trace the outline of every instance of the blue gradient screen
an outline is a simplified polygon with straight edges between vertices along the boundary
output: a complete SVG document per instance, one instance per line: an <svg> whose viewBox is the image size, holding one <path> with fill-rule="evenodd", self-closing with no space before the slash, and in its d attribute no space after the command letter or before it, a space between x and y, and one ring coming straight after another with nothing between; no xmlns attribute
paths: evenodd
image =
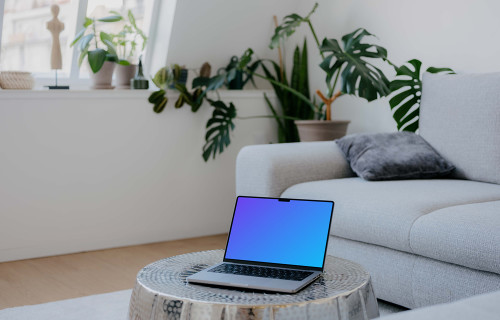
<svg viewBox="0 0 500 320"><path fill-rule="evenodd" d="M281 201L274 199L243 197L239 197L237 201L225 255L226 259L246 260L260 262L315 267L322 268L324 259L331 216L333 208L333 202L328 202L299 200Z"/></svg>

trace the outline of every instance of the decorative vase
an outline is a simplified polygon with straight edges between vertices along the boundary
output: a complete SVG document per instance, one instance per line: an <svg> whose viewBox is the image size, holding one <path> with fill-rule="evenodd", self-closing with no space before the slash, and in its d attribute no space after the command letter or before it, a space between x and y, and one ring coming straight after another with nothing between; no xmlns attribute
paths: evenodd
<svg viewBox="0 0 500 320"><path fill-rule="evenodd" d="M123 65L117 64L116 67L116 85L117 89L130 89L130 82L136 73L137 65L133 64L129 65Z"/></svg>
<svg viewBox="0 0 500 320"><path fill-rule="evenodd" d="M296 120L295 123L297 127L299 133L300 141L328 141L340 138L346 135L348 125L351 121L343 120Z"/></svg>
<svg viewBox="0 0 500 320"><path fill-rule="evenodd" d="M115 67L115 63L110 61L105 61L102 67L97 73L92 73L94 72L90 71L90 76L93 82L92 89L114 89L114 86L110 85L112 84L112 80L113 72Z"/></svg>
<svg viewBox="0 0 500 320"><path fill-rule="evenodd" d="M0 74L0 87L3 89L12 89L25 90L29 90L33 89L35 82L33 77L30 72L14 71L2 71Z"/></svg>

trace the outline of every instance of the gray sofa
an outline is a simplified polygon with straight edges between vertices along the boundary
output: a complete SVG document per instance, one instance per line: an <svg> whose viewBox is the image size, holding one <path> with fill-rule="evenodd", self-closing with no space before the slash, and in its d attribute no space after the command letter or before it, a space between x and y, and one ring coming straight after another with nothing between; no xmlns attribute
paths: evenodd
<svg viewBox="0 0 500 320"><path fill-rule="evenodd" d="M335 142L315 142L248 146L242 149L237 157L236 180L236 193L241 195L334 200L335 204L328 254L359 262L371 273L377 298L409 308L415 308L449 302L484 293L500 290L500 74L464 75L426 75L423 81L423 92L420 110L420 135L457 168L453 175L446 179L369 182L355 176Z"/></svg>

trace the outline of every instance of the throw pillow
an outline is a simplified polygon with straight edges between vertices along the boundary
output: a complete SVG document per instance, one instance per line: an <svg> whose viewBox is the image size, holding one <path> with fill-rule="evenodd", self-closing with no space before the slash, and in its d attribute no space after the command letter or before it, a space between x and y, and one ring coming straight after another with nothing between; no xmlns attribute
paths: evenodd
<svg viewBox="0 0 500 320"><path fill-rule="evenodd" d="M350 135L335 141L344 154L352 169L356 174L366 180L373 180L422 179L440 177L447 175L453 171L455 167L442 157L420 136L411 132L397 132L393 133L365 134Z"/></svg>

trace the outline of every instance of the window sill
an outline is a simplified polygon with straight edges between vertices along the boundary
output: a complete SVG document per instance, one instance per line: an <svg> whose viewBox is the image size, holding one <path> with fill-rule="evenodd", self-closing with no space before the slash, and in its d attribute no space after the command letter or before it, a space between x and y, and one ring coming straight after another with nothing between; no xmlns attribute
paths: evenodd
<svg viewBox="0 0 500 320"><path fill-rule="evenodd" d="M142 99L146 99L154 90L121 90L117 89L109 90L51 90L45 89L43 90L0 90L0 100L15 100L20 99L27 100L50 99ZM229 99L248 99L263 98L263 93L267 94L270 98L274 98L275 94L273 90L219 90L219 95L222 100ZM167 93L168 98L177 97L178 93L174 90L170 90ZM218 96L214 93L210 93L211 98L215 98Z"/></svg>

